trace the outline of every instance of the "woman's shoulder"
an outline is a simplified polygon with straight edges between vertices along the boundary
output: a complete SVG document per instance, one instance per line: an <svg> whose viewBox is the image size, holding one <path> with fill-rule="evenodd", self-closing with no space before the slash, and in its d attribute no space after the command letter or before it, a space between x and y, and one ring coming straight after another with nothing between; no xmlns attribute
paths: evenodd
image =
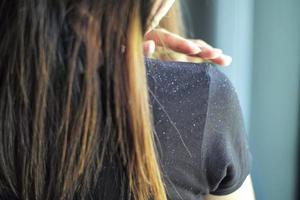
<svg viewBox="0 0 300 200"><path fill-rule="evenodd" d="M162 126L166 129L171 129L176 132L183 130L189 134L195 131L202 134L209 130L217 130L225 134L226 137L230 137L239 132L245 132L242 112L236 91L228 77L215 66L207 63L198 64L194 63L166 61L162 61L150 59L146 59L147 72L151 105L153 110L154 120L156 128L163 128L159 125L165 121Z"/></svg>
<svg viewBox="0 0 300 200"><path fill-rule="evenodd" d="M209 70L213 66L207 63L192 63L186 62L168 61L164 61L153 59L146 58L145 61L146 66L147 70L147 74L153 77L153 76L161 82L175 81L180 82L185 81L189 81L196 79L199 81L201 80L208 81L203 79L204 78L208 78L209 74Z"/></svg>
<svg viewBox="0 0 300 200"><path fill-rule="evenodd" d="M195 63L183 62L167 61L163 61L152 59L147 58L145 61L147 69L148 82L150 91L158 95L163 93L163 97L168 99L168 97L178 99L181 95L181 101L185 100L189 102L193 100L192 96L194 95L198 96L199 94L203 97L213 97L217 95L220 97L217 99L222 99L224 106L224 101L229 104L233 103L238 104L238 101L235 89L232 84L228 77L222 72L216 66L209 63Z"/></svg>
<svg viewBox="0 0 300 200"><path fill-rule="evenodd" d="M209 98L211 77L210 79L210 70L211 66L207 64L199 64L180 62L166 61L162 61L150 59L146 59L147 73L149 89L149 94L154 116L154 122L157 129L163 129L163 133L169 131L178 132L181 130L186 130L183 132L192 132L192 129L198 130L203 128L204 122L206 117Z"/></svg>
<svg viewBox="0 0 300 200"><path fill-rule="evenodd" d="M155 79L156 83L164 83L168 84L169 82L173 83L181 83L186 82L186 83L195 81L199 83L200 82L207 83L204 85L210 86L210 84L214 84L212 89L216 89L221 88L224 90L235 93L235 90L231 82L225 74L218 69L215 65L208 63L194 63L186 62L168 61L164 61L153 59L146 58L145 62L147 70L147 74L149 78Z"/></svg>
<svg viewBox="0 0 300 200"><path fill-rule="evenodd" d="M171 181L170 185L175 185L168 189L169 194L175 197L178 192L184 197L197 194L200 190L200 193L227 194L237 189L243 182L245 178L249 173L250 165L250 157L239 100L230 80L216 66L204 63L200 64L179 62L169 62L146 59L147 72L148 78L150 99L153 112L154 124L158 140L158 149L162 159L161 161L166 173ZM189 187L189 191L185 190L181 191L182 187Z"/></svg>

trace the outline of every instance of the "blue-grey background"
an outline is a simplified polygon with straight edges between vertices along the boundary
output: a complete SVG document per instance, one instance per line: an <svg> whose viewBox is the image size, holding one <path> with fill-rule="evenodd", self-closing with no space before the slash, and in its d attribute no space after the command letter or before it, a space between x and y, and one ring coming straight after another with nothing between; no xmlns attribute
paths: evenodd
<svg viewBox="0 0 300 200"><path fill-rule="evenodd" d="M257 200L293 200L300 199L297 192L300 188L297 182L299 169L298 160L299 155L298 151L300 128L299 124L300 64L300 0L183 0L183 8L187 23L188 33L190 37L203 39L217 47L222 48L225 52L233 57L233 63L230 67L223 70L230 78L237 89L244 114L245 123L249 134L250 144L253 156L253 167L252 174Z"/></svg>

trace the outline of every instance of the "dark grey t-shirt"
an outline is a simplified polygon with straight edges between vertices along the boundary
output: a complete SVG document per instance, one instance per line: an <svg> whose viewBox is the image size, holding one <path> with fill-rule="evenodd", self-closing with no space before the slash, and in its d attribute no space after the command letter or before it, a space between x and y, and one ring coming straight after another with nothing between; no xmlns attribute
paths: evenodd
<svg viewBox="0 0 300 200"><path fill-rule="evenodd" d="M205 194L225 195L233 192L241 186L250 171L251 156L249 152L241 110L235 90L227 77L214 66L209 64L198 64L175 62L164 62L150 59L146 59L146 62L150 96L154 119L156 142L165 181L168 197L171 200L201 200Z"/></svg>

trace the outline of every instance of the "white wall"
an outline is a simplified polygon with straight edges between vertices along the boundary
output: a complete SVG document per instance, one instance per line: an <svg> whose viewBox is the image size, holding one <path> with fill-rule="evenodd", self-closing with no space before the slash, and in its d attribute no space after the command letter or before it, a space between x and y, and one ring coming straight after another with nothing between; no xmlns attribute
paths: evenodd
<svg viewBox="0 0 300 200"><path fill-rule="evenodd" d="M250 103L251 87L252 62L253 30L253 0L213 0L216 4L216 15L215 32L216 46L224 50L225 52L233 57L233 62L231 66L223 70L230 78L238 92L244 116L246 127L249 133L250 118L251 102Z"/></svg>

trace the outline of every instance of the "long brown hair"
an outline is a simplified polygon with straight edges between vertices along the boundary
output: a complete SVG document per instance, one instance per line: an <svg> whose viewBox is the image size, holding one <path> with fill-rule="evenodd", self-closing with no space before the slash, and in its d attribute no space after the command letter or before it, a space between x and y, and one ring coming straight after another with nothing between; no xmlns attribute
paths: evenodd
<svg viewBox="0 0 300 200"><path fill-rule="evenodd" d="M117 162L117 171L123 177L121 185L126 186L128 198L132 195L135 200L157 199L155 200L167 200L156 154L152 131L151 115L149 107L146 78L142 52L142 35L146 27L151 7L151 0L25 0L2 0L0 6L0 199L6 198L23 200L86 199L96 186L104 166L109 167L110 162L104 162L106 155Z"/></svg>

